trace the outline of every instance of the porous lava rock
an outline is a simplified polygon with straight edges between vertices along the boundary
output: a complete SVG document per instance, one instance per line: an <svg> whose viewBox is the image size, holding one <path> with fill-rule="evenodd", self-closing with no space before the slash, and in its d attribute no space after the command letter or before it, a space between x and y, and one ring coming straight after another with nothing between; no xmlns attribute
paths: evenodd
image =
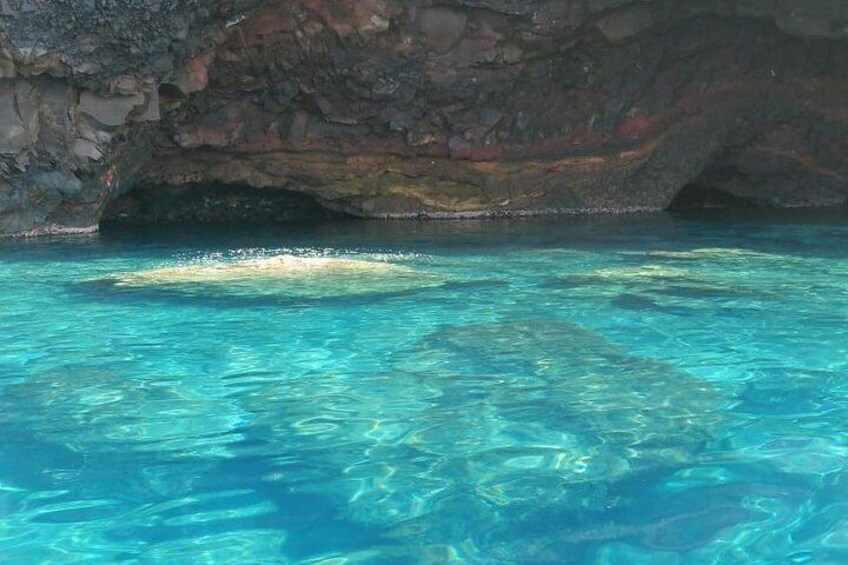
<svg viewBox="0 0 848 565"><path fill-rule="evenodd" d="M848 3L838 0L117 0L1 0L0 19L0 233L90 230L114 201L139 198L146 187L221 186L303 193L327 209L365 217L446 217L567 212L662 210L681 202L741 202L756 206L845 205L848 191Z"/></svg>

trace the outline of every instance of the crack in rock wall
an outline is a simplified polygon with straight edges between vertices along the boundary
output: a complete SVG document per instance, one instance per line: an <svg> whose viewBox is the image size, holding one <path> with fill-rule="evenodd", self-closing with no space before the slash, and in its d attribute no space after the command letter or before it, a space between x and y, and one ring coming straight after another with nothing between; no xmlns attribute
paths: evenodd
<svg viewBox="0 0 848 565"><path fill-rule="evenodd" d="M238 185L265 195L268 188L305 193L329 209L364 217L446 217L563 212L659 210L669 207L683 188L699 182L735 199L763 206L845 205L848 195L848 6L840 0L258 0L245 2L144 0L104 2L1 0L0 11L0 233L78 229L97 224L109 203L137 187Z"/></svg>

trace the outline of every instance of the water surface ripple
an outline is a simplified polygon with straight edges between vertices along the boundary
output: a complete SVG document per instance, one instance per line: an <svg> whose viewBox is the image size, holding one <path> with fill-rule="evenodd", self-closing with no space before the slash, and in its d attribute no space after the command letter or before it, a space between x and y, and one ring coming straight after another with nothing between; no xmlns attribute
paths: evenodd
<svg viewBox="0 0 848 565"><path fill-rule="evenodd" d="M318 224L283 230L125 232L80 239L0 240L0 561L7 563L631 563L845 563L848 555L848 212L733 217L648 216L519 221Z"/></svg>

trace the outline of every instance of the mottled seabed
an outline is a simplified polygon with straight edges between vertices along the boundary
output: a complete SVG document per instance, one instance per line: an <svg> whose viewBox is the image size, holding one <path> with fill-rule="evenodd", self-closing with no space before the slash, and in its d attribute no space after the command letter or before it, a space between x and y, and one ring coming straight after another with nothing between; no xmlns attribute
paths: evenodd
<svg viewBox="0 0 848 565"><path fill-rule="evenodd" d="M0 561L6 563L598 563L845 563L848 551L848 212L736 217L646 216L541 220L317 224L282 230L124 232L84 238L0 241Z"/></svg>

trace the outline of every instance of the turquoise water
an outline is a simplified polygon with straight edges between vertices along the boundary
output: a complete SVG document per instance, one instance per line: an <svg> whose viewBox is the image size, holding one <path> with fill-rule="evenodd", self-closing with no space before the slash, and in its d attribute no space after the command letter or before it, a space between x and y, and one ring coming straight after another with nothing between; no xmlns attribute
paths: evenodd
<svg viewBox="0 0 848 565"><path fill-rule="evenodd" d="M0 242L0 562L7 563L664 563L848 563L848 212L739 218L654 216L486 222L337 223L280 230L127 232L88 238Z"/></svg>

